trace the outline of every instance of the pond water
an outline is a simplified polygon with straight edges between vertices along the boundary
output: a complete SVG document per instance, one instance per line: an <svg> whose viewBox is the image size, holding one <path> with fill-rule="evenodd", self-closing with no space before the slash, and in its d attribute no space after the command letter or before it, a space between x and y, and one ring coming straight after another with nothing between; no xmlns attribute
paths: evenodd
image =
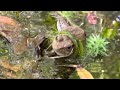
<svg viewBox="0 0 120 90"><path fill-rule="evenodd" d="M21 43L16 44L15 40L17 39L14 39L19 37L17 36L13 37L14 33L10 36L6 36L12 38L12 43L7 39L1 35L0 38L0 78L4 78L4 79L8 78L27 79L27 78L34 79L77 79L79 78L75 70L75 68L64 67L58 66L60 65L79 64L81 61L74 60L72 57L53 59L46 56L39 59L37 58L35 50L36 47L32 45L26 50L26 47L25 47L26 43L26 38L33 38L40 34L41 36L39 37L42 37L43 33L46 33L46 38L52 37L49 32L53 30L54 31L56 23L57 23L55 18L50 16L50 11L20 11L22 12L14 11L1 11L0 14L1 15L7 16L12 18L19 22L22 26L22 29L20 29L22 33L17 32L16 35L20 35L19 42ZM119 74L120 68L120 47L119 49L120 40L119 27L117 30L118 34L113 38L115 39L108 39L109 43L108 47L108 51L106 56L88 57L85 58L85 62L88 62L84 66L93 76L96 79L119 79L120 77L120 72ZM104 17L107 22L105 27L112 27L111 24L116 18L120 13L119 11L96 11L96 13L101 16L99 17ZM73 19L73 22L77 25L79 25L85 20L86 16L85 18L86 13L81 15L82 18ZM84 25L80 27L85 30L88 36L93 33L92 29L90 32L90 25ZM49 39L47 43L47 44L42 45L42 49L46 49L49 45L46 45L49 43ZM14 49L16 49L16 53L17 52L21 54L15 54L13 50ZM35 42L39 43L41 41L39 40ZM25 48L23 49L20 48Z"/></svg>

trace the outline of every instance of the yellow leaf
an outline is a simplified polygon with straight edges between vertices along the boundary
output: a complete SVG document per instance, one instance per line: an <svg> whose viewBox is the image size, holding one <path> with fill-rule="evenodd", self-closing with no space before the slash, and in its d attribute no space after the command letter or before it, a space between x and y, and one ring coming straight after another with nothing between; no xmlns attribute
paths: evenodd
<svg viewBox="0 0 120 90"><path fill-rule="evenodd" d="M90 72L85 69L80 67L81 68L76 68L77 73L80 78L83 79L94 79Z"/></svg>

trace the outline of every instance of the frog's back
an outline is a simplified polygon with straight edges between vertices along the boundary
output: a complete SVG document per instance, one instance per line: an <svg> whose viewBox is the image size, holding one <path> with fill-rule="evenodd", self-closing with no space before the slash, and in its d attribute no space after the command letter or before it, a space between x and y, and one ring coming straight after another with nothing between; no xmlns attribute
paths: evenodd
<svg viewBox="0 0 120 90"><path fill-rule="evenodd" d="M69 26L64 29L70 32L76 37L80 40L85 40L86 35L85 31L77 26Z"/></svg>

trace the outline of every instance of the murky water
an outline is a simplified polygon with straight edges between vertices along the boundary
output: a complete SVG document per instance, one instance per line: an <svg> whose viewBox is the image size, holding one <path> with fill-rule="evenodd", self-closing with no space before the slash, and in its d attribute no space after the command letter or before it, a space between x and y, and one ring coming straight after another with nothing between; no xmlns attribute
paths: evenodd
<svg viewBox="0 0 120 90"><path fill-rule="evenodd" d="M73 68L64 67L60 67L57 65L74 64L78 64L79 62L74 61L70 58L52 59L45 57L43 59L39 60L36 59L35 52L35 48L33 47L29 48L28 50L23 53L19 55L14 54L12 48L11 49L12 45L5 39L6 38L0 37L0 60L6 60L13 65L17 66L15 67L20 67L20 69L16 69L19 71L12 70L11 71L9 67L5 68L4 64L8 65L6 63L0 65L0 78L18 78L23 79L28 78L35 79L33 78L42 79L46 79L59 78L57 79L63 78L67 78L65 79L72 78L76 78L75 69ZM85 66L87 70L91 72L94 78L113 79L113 78L118 79L120 78L120 72L119 74L120 68L120 51L119 47L120 41L120 36L118 32L118 34L114 40L110 40L109 49L108 55L104 57L88 58L86 58L86 61L90 62ZM0 15L4 15L9 16L15 19L21 23L23 27L22 32L23 36L35 37L37 35L42 33L40 32L45 32L53 30L55 22L57 21L55 19L50 17L47 11L24 11L20 13L19 17L16 17L17 13L16 15L15 12L0 12ZM116 18L116 16L120 14L120 12L118 11L100 11L96 13L98 13L104 16L105 15L110 22ZM78 21L76 21L76 24L79 25ZM84 27L83 27L84 29L86 28Z"/></svg>
<svg viewBox="0 0 120 90"><path fill-rule="evenodd" d="M118 30L118 35L116 36L114 40L110 40L109 48L109 52L108 52L109 54L107 56L95 59L96 61L95 63L91 63L90 68L88 65L88 69L90 69L94 76L94 77L98 78L109 79L118 79L120 78L119 69L120 71L119 67L120 61L119 62L120 58L119 56L120 54L120 48L119 50L120 38L119 32ZM103 14L108 17L111 21L115 20L115 19L120 13L119 11L104 11L98 12L102 14Z"/></svg>

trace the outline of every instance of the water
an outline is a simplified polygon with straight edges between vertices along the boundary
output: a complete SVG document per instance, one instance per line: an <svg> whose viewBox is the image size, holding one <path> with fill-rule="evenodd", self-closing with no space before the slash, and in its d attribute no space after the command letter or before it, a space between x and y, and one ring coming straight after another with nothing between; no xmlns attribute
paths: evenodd
<svg viewBox="0 0 120 90"><path fill-rule="evenodd" d="M5 48L0 50L0 61L5 60L4 66L3 64L0 64L0 78L17 78L24 79L28 78L33 79L35 78L40 79L51 79L55 78L57 79L61 79L66 78L64 79L72 78L76 78L76 73L74 68L63 67L59 67L59 65L64 65L73 63L74 64L78 64L78 62L73 62L71 58L51 59L47 57L45 57L42 59L38 61L35 56L34 53L35 55L34 47L29 48L28 50L23 53L24 54L18 55L14 54L12 49L10 48L13 46L10 46L11 44L7 42L3 37L0 38L0 44L1 42L0 48L3 48L4 44L5 46ZM86 58L89 62L85 67L93 76L94 78L105 79L119 79L120 77L120 72L119 74L120 68L120 54L119 44L120 42L120 36L118 32L118 34L114 40L109 40L110 42L109 47L109 51L107 56L101 57L91 58ZM23 32L22 34L27 36L34 37L44 31L44 32L48 31L53 30L55 22L57 21L55 19L50 17L47 11L25 11L19 12L19 17L16 17L16 16L15 12L6 11L2 11L1 10L0 15L4 15L9 16L19 21L23 26ZM118 11L97 11L97 13L102 15L103 16L107 16L107 20L109 20L107 25L111 25L110 24L114 19L115 21L116 16L120 14L120 12ZM8 62L12 64L11 67L13 68L14 66L14 64L17 68L19 67L18 71L16 72L14 70L11 70L7 63ZM76 24L78 25L80 24L77 20ZM84 30L85 29L87 28L83 26ZM92 33L90 32L88 31L88 33ZM5 51L2 50L6 50L6 54ZM8 43L6 44L5 45L6 42ZM7 69L6 67L7 65Z"/></svg>

